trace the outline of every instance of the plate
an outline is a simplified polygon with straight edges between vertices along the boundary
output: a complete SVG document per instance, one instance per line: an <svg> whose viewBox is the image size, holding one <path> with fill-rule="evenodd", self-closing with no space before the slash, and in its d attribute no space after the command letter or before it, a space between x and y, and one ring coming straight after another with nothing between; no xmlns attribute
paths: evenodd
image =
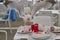
<svg viewBox="0 0 60 40"><path fill-rule="evenodd" d="M50 37L50 35L48 34L34 34L33 33L32 38L37 39L46 39Z"/></svg>
<svg viewBox="0 0 60 40"><path fill-rule="evenodd" d="M33 32L16 32L20 34L26 34L31 33Z"/></svg>
<svg viewBox="0 0 60 40"><path fill-rule="evenodd" d="M22 33L22 34L31 33L32 31L31 30L29 31L30 26L22 26L18 28L17 33ZM23 31L24 32L22 32L22 31Z"/></svg>

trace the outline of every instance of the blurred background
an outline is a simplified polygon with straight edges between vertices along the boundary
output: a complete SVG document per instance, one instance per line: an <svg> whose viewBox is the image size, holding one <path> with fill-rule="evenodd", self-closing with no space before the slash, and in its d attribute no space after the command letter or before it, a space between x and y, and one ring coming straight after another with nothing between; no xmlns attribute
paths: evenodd
<svg viewBox="0 0 60 40"><path fill-rule="evenodd" d="M11 3L11 1L15 1L15 3L14 4L12 3L14 5L11 5L12 7L17 8L20 13L21 16L21 13L23 13L23 10L24 12L28 12L26 14L28 13L31 14L31 11L32 13L36 13L36 14L34 14L34 16L49 16L52 17L52 21L55 26L59 26L60 27L60 11L59 10L60 10L60 0L28 0L28 1L26 1L26 2L23 0L22 1L21 0L0 0L0 18L2 18L4 16L3 13L6 13L6 10L4 10L8 8L8 4ZM2 28L2 30L4 30L7 31L7 34L8 34L8 40L13 40L15 33L16 33L17 29L12 29L13 32L12 32L12 34L11 34L9 29L3 29L3 28L8 28L9 27L8 21L5 22L5 21L0 21L0 30ZM10 21L12 28L17 28L24 24L24 19L23 18L19 18L19 16L18 16L18 20L14 22ZM4 33L0 33L0 40L5 40L5 34ZM55 10L59 12L56 12L54 11L52 12L52 11L41 11L41 10ZM26 9L26 11L24 11L23 7L29 7L30 9ZM15 3L17 3L19 5L15 6L16 4ZM41 9L40 7L42 7ZM38 13L36 13L38 11ZM24 5L24 6L21 6ZM23 2L21 3L21 2ZM41 5L39 6L39 5ZM32 11L33 10L33 12ZM10 2L9 2L10 1ZM21 2L20 1L21 1ZM18 3L17 3L18 2ZM23 3L23 4L22 3ZM43 4L42 4L43 3ZM15 4L15 5L14 4ZM22 5L21 5L22 4ZM46 6L45 6L46 5ZM40 8L40 9L39 8ZM28 11L27 10L28 10ZM39 10L39 11L38 10ZM17 14L18 15L18 14Z"/></svg>

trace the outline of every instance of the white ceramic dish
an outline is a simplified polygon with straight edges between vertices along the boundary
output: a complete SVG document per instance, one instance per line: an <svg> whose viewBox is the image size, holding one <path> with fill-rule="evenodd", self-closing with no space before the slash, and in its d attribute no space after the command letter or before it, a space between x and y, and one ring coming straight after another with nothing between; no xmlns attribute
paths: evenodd
<svg viewBox="0 0 60 40"><path fill-rule="evenodd" d="M50 36L51 35L47 34L41 33L43 34L34 34L33 33L32 38L37 39L46 39L50 37Z"/></svg>
<svg viewBox="0 0 60 40"><path fill-rule="evenodd" d="M33 31L28 31L30 27L31 26L20 26L17 31L17 33L23 33L21 34L31 33ZM24 30L24 32L21 31Z"/></svg>
<svg viewBox="0 0 60 40"><path fill-rule="evenodd" d="M16 33L25 34L32 33L32 31L28 31L30 32L18 32Z"/></svg>

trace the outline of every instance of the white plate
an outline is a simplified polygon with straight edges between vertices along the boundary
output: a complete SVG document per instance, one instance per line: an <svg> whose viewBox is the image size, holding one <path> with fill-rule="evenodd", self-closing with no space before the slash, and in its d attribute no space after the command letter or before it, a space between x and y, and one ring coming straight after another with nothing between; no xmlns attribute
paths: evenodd
<svg viewBox="0 0 60 40"><path fill-rule="evenodd" d="M31 33L33 31L28 31L30 27L31 26L20 26L17 31L17 33L23 33L23 34L27 33ZM22 30L27 30L23 32L22 31ZM26 33L26 31L27 31L27 32Z"/></svg>
<svg viewBox="0 0 60 40"><path fill-rule="evenodd" d="M20 34L26 34L31 33L33 32L16 32Z"/></svg>
<svg viewBox="0 0 60 40"><path fill-rule="evenodd" d="M48 34L34 34L31 36L35 39L46 39L50 37L50 35Z"/></svg>

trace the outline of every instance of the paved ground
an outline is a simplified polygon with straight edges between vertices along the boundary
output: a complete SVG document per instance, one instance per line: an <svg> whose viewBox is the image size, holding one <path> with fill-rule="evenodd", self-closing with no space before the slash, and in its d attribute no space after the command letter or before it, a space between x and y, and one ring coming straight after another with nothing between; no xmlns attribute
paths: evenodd
<svg viewBox="0 0 60 40"><path fill-rule="evenodd" d="M8 40L13 40L13 38L16 32L16 30L11 30L14 32L10 33L10 30L6 30L8 34ZM4 33L0 33L0 40L5 40L5 34Z"/></svg>

